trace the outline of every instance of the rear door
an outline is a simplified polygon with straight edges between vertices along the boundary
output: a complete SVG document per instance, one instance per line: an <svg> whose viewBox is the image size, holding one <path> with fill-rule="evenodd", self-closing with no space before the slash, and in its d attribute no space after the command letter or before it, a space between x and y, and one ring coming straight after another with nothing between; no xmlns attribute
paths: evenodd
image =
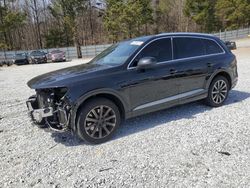
<svg viewBox="0 0 250 188"><path fill-rule="evenodd" d="M208 74L210 64L209 57L205 57L206 51L205 45L201 38L191 37L178 37L173 37L174 58L178 63L176 67L175 66L176 75L178 78L179 89L179 93L182 94L190 93L190 95L194 95L202 92L205 88L206 78Z"/></svg>

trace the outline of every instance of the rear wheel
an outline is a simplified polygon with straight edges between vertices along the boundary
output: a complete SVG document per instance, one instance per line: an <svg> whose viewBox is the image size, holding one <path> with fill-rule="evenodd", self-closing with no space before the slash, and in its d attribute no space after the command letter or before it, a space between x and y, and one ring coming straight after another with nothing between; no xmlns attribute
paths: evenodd
<svg viewBox="0 0 250 188"><path fill-rule="evenodd" d="M111 101L105 98L97 98L87 102L80 110L78 114L77 123L77 133L80 138L88 142L95 144L99 144L104 142L112 138L117 129L120 125L121 119L120 113L118 107Z"/></svg>
<svg viewBox="0 0 250 188"><path fill-rule="evenodd" d="M208 95L206 102L209 106L216 107L222 106L226 99L227 99L229 90L229 84L228 80L225 77L221 76L217 76L212 82L209 88Z"/></svg>

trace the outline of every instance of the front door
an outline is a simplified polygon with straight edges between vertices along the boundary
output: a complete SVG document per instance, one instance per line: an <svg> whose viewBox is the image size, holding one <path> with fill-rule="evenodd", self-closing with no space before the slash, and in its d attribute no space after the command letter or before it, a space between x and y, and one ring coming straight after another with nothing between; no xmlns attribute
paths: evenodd
<svg viewBox="0 0 250 188"><path fill-rule="evenodd" d="M167 103L174 102L174 96L178 94L178 87L177 87L175 71L173 71L174 64L172 54L172 43L171 38L162 38L154 41L147 45L135 58L131 66L128 71L128 75L129 79L127 83L129 86L130 105L132 111L141 111L148 112L156 110L161 107ZM156 58L158 63L153 67L151 69L147 69L143 71L136 69L137 64L140 59L146 57L152 57Z"/></svg>

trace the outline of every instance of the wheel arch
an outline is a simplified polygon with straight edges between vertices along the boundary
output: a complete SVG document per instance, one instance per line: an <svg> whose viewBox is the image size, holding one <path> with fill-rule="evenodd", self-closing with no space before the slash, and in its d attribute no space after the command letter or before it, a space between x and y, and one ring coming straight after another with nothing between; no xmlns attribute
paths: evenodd
<svg viewBox="0 0 250 188"><path fill-rule="evenodd" d="M93 91L86 94L80 97L77 101L75 105L72 109L71 114L71 127L75 132L76 128L76 122L78 113L80 108L90 100L91 100L97 97L109 99L110 100L116 104L120 112L121 116L122 119L126 119L126 113L127 105L126 103L120 95L115 91L109 89L105 90L106 89L101 89L99 90Z"/></svg>
<svg viewBox="0 0 250 188"><path fill-rule="evenodd" d="M212 74L209 79L206 86L206 90L207 88L208 90L210 85L214 79L215 78L218 76L222 76L226 78L228 80L229 84L229 88L233 87L232 86L232 78L229 72L225 70L221 69L223 70L219 70Z"/></svg>

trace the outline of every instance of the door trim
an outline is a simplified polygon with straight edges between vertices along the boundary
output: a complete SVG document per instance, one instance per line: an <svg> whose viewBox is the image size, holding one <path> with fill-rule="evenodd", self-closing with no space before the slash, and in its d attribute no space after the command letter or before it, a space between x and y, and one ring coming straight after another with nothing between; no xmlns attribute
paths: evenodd
<svg viewBox="0 0 250 188"><path fill-rule="evenodd" d="M148 103L141 105L133 109L133 111L135 111L139 110L153 106L159 105L165 103L169 102L183 98L191 96L197 94L199 94L205 91L205 89L197 89L195 90L183 93L173 96L162 99Z"/></svg>
<svg viewBox="0 0 250 188"><path fill-rule="evenodd" d="M140 49L129 63L127 66L127 70L131 70L136 69L136 67L132 67L131 65L135 59L139 54L145 48L152 43L158 40L164 39L171 38L172 56L172 60L165 61L156 63L159 64L174 62L184 60L196 59L206 57L215 56L219 55L226 54L226 52L224 48L219 43L219 42L214 39L208 37L198 36L190 36L186 35L184 36L166 36L157 38L152 40L146 44ZM209 40L213 41L224 51L220 53L208 54L198 56L188 57L184 58L174 59L174 50L173 39L176 38L195 38Z"/></svg>

